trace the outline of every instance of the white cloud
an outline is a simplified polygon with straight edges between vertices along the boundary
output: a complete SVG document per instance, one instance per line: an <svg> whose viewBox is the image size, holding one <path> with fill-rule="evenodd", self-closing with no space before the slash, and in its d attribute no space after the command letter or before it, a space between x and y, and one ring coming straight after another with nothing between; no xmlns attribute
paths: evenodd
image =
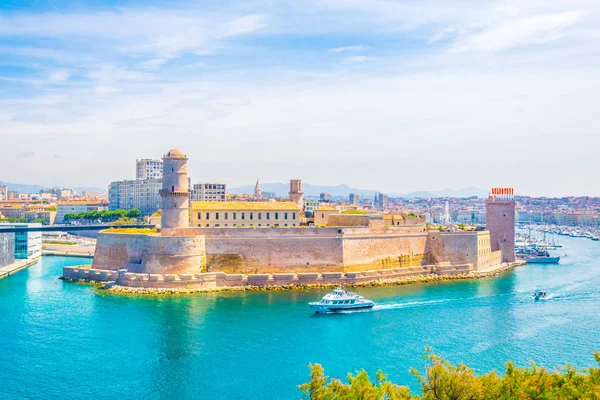
<svg viewBox="0 0 600 400"><path fill-rule="evenodd" d="M51 83L59 83L64 82L68 80L70 75L68 70L56 70L50 74L48 78Z"/></svg>
<svg viewBox="0 0 600 400"><path fill-rule="evenodd" d="M473 51L487 52L503 50L518 46L544 43L558 39L564 34L565 30L581 22L585 15L584 11L569 11L559 13L547 14L513 20L470 34L457 40L451 49L451 51L458 53Z"/></svg>
<svg viewBox="0 0 600 400"><path fill-rule="evenodd" d="M110 47L117 46L124 53L141 53L158 55L162 58L174 58L188 52L211 51L211 47L219 40L254 32L266 26L267 17L262 14L232 15L190 10L138 9L129 8L114 12L21 14L0 16L0 36L15 37L36 37L59 38L65 41L81 41L102 39L99 43L101 47ZM58 56L48 52L47 56Z"/></svg>
<svg viewBox="0 0 600 400"><path fill-rule="evenodd" d="M152 79L152 76L145 72L137 71L122 67L115 66L110 64L105 65L99 65L91 68L87 75L90 79L104 83L110 83L118 81L147 81Z"/></svg>
<svg viewBox="0 0 600 400"><path fill-rule="evenodd" d="M225 38L233 36L236 36L253 32L263 28L267 26L266 20L267 20L266 16L261 14L254 14L250 15L246 15L227 22L221 25L218 29L217 38Z"/></svg>
<svg viewBox="0 0 600 400"><path fill-rule="evenodd" d="M446 38L451 34L456 32L456 28L450 27L451 28L446 28L440 31L433 36L429 41L430 44L433 43L440 41Z"/></svg>
<svg viewBox="0 0 600 400"><path fill-rule="evenodd" d="M159 68L163 65L168 62L168 59L160 58L158 59L153 59L147 60L138 64L138 68L145 69L154 70Z"/></svg>
<svg viewBox="0 0 600 400"><path fill-rule="evenodd" d="M350 52L360 52L365 51L368 47L364 45L354 45L352 46L345 46L333 48L329 50L329 51L333 53Z"/></svg>
<svg viewBox="0 0 600 400"><path fill-rule="evenodd" d="M352 57L347 57L343 59L343 63L351 63L349 64L356 63L363 63L373 58L366 56L350 56Z"/></svg>

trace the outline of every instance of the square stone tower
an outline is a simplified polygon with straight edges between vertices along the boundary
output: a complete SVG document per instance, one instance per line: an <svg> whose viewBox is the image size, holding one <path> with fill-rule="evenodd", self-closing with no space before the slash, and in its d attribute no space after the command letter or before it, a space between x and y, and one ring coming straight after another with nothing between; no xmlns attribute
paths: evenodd
<svg viewBox="0 0 600 400"><path fill-rule="evenodd" d="M486 203L486 225L490 233L491 247L491 251L496 251L500 250L502 255L502 262L515 262L515 211L514 188L493 188L489 197Z"/></svg>
<svg viewBox="0 0 600 400"><path fill-rule="evenodd" d="M303 207L303 200L302 181L300 180L290 180L290 186L289 197L290 201L295 202L299 207Z"/></svg>

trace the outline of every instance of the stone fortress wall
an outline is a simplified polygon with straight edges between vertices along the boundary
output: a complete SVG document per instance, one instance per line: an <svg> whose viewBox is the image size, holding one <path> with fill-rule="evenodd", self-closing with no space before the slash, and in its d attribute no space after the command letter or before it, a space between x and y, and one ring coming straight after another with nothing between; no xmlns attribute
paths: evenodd
<svg viewBox="0 0 600 400"><path fill-rule="evenodd" d="M94 269L117 270L123 268L136 273L173 273L202 272L206 263L204 236L177 236L167 237L155 235L139 234L101 233L98 237L92 266Z"/></svg>
<svg viewBox="0 0 600 400"><path fill-rule="evenodd" d="M374 219L369 226L345 227L305 228L199 228L165 229L160 233L164 236L205 236L207 272L220 271L231 273L305 272L366 270L376 268L388 268L415 265L420 267L425 257L427 239L428 235L425 224L406 226L383 226L382 220Z"/></svg>
<svg viewBox="0 0 600 400"><path fill-rule="evenodd" d="M472 264L476 270L482 268L501 263L501 251L491 251L491 243L489 231L467 231L449 232L429 231L427 246L428 261L432 263L441 263L448 262L452 264L458 264L465 263Z"/></svg>
<svg viewBox="0 0 600 400"><path fill-rule="evenodd" d="M97 269L116 270L124 268L133 273L172 274L210 272L224 272L233 274L349 272L428 265L460 265L469 264L475 270L500 263L500 252L491 252L488 231L468 232L450 232L428 231L424 224L407 226L385 226L376 221L368 227L290 228L188 228L166 229L159 235L100 233L92 268Z"/></svg>

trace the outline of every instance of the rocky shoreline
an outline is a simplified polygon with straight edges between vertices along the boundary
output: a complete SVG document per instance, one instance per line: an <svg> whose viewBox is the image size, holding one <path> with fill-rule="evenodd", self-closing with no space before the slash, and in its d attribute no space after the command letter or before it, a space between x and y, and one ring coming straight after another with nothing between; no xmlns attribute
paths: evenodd
<svg viewBox="0 0 600 400"><path fill-rule="evenodd" d="M336 288L338 283L309 284L301 285L276 285L258 286L252 285L194 288L156 288L123 286L113 282L96 283L85 280L74 280L61 277L61 279L72 282L91 284L104 293L127 295L158 296L169 295L182 295L223 292L246 291L276 291L322 289ZM354 283L344 284L345 287L374 287L397 286L422 283L429 283L459 280L481 279L495 276L519 266L525 265L524 261L504 265L499 268L484 272L476 272L467 274L447 275L442 275L430 274L394 279L380 279L371 281Z"/></svg>

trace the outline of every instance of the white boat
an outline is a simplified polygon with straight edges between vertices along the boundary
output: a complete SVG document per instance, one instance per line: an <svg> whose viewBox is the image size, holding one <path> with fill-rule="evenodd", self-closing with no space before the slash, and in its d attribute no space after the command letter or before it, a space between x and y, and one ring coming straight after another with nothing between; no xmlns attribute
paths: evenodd
<svg viewBox="0 0 600 400"><path fill-rule="evenodd" d="M374 306L374 302L356 294L356 293L345 291L340 287L326 295L318 302L310 302L309 305L316 313L325 313L338 311L362 309L372 308Z"/></svg>
<svg viewBox="0 0 600 400"><path fill-rule="evenodd" d="M522 259L528 263L559 263L561 257L559 256L552 257L546 250L541 250L534 247L530 247L532 248L518 249L516 252L516 256L521 259Z"/></svg>
<svg viewBox="0 0 600 400"><path fill-rule="evenodd" d="M544 291L536 291L533 296L534 300L538 300L547 298L547 293Z"/></svg>

